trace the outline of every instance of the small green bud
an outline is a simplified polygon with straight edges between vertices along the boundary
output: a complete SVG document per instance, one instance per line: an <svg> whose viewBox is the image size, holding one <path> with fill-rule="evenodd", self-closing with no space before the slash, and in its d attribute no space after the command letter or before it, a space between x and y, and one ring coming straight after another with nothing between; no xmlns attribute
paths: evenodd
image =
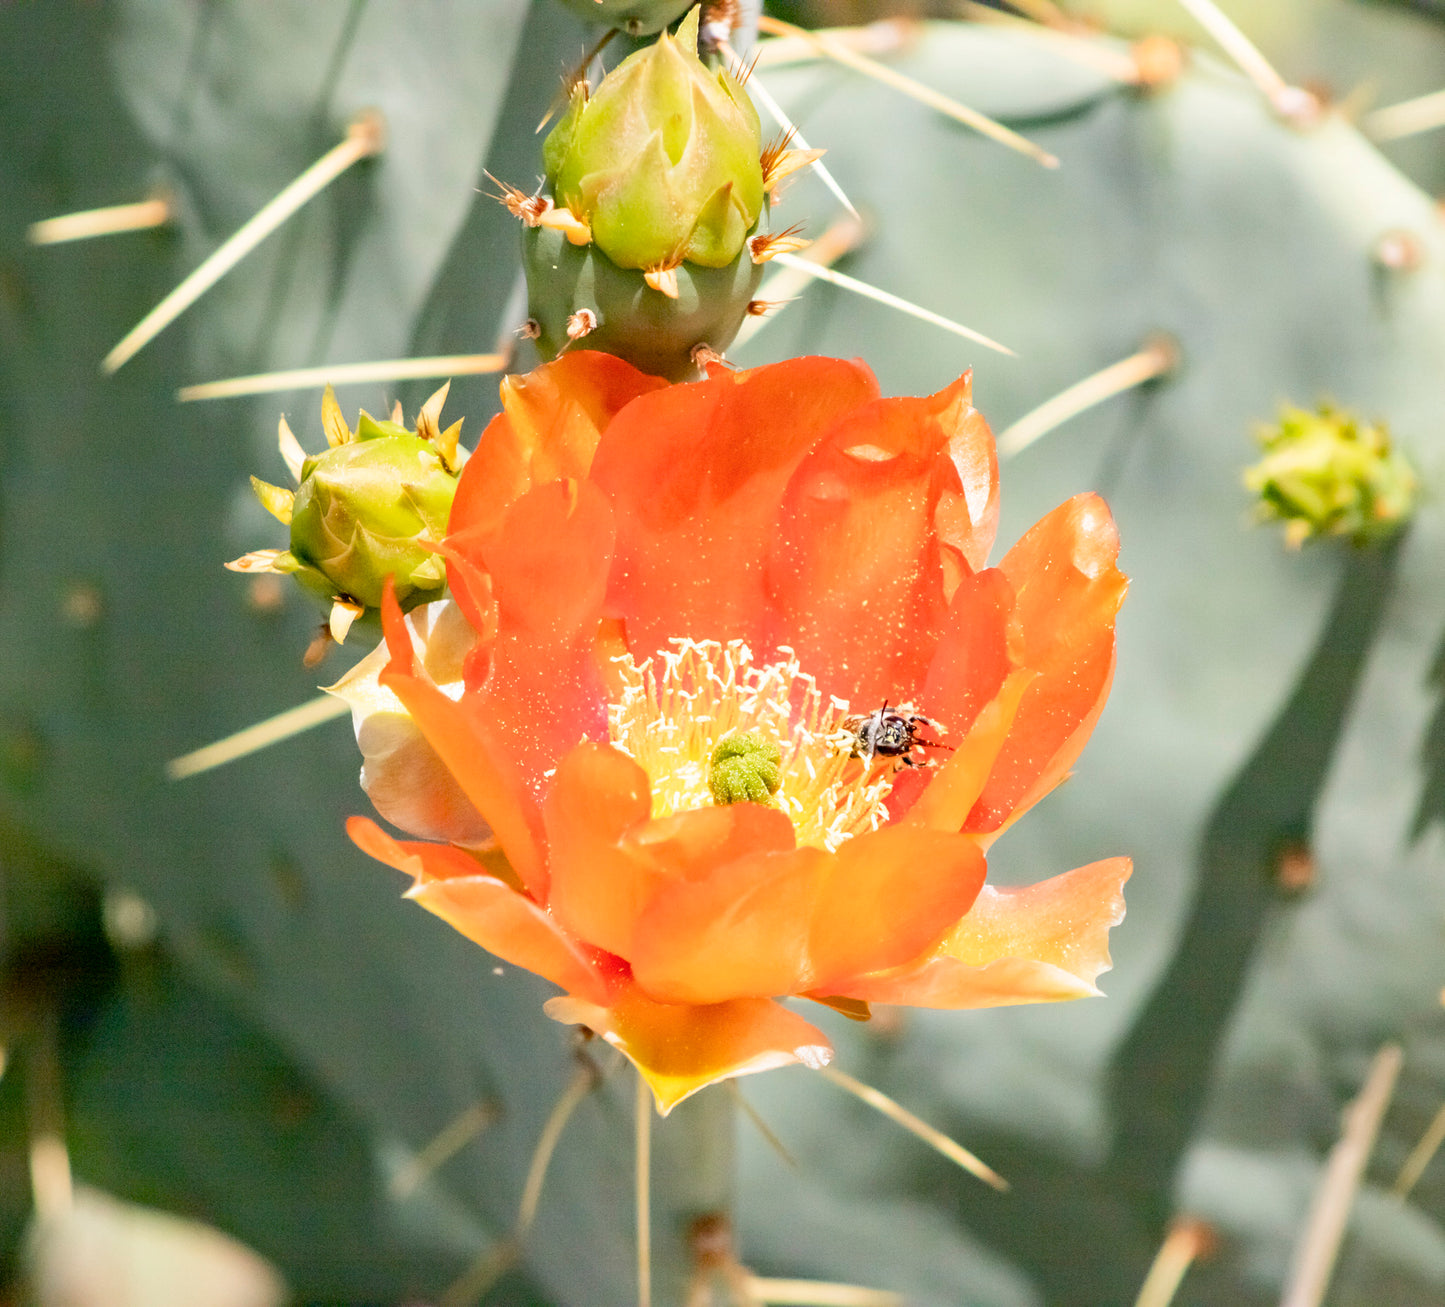
<svg viewBox="0 0 1445 1307"><path fill-rule="evenodd" d="M444 570L437 555L416 543L419 536L439 541L444 535L457 480L430 442L404 431L399 434L379 434L330 449L307 460L291 513L291 555L324 575L331 593L344 593L369 608L379 606L386 577L394 574L398 599L405 604L439 598L444 585Z"/></svg>
<svg viewBox="0 0 1445 1307"><path fill-rule="evenodd" d="M761 214L764 196L760 123L749 96L727 70L708 70L696 53L699 10L692 11L673 38L664 31L653 45L628 57L590 93L579 85L565 114L544 144L544 166L554 200L588 225L598 247L620 267L643 270L675 267L684 260L703 267L722 268L733 262Z"/></svg>
<svg viewBox="0 0 1445 1307"><path fill-rule="evenodd" d="M599 23L623 31L632 36L652 35L677 20L696 0L561 0L563 6L585 21Z"/></svg>
<svg viewBox="0 0 1445 1307"><path fill-rule="evenodd" d="M1366 424L1324 402L1315 413L1286 405L1276 426L1261 426L1256 434L1265 454L1261 460L1244 471L1244 486L1258 496L1257 515L1264 520L1283 520L1287 545L1295 549L1313 535L1349 536L1357 545L1388 537L1414 514L1419 481L1409 462L1393 448L1384 424Z"/></svg>
<svg viewBox="0 0 1445 1307"><path fill-rule="evenodd" d="M776 742L757 732L727 736L714 748L710 761L708 784L715 800L720 806L741 802L768 803L781 785L781 748Z"/></svg>
<svg viewBox="0 0 1445 1307"><path fill-rule="evenodd" d="M442 597L447 583L443 559L419 541L440 541L445 534L458 479L460 421L441 431L439 418L448 387L441 388L422 406L414 433L403 426L399 404L390 420L377 420L362 411L355 434L349 429L329 385L321 402L328 449L307 457L283 417L277 429L281 453L298 484L294 493L252 478L253 489L267 510L290 527L290 550L260 549L226 565L233 571L288 574L332 608L329 628L334 639L341 642L353 622L379 608L386 579L393 576L398 601L406 609Z"/></svg>

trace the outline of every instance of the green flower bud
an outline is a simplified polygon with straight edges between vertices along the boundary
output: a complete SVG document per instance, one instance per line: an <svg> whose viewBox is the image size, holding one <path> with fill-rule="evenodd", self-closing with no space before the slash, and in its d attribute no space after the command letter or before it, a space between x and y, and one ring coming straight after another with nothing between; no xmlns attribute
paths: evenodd
<svg viewBox="0 0 1445 1307"><path fill-rule="evenodd" d="M1389 536L1414 513L1419 481L1411 465L1392 445L1384 424L1366 424L1326 403L1316 412L1285 406L1276 426L1261 426L1256 435L1265 453L1260 462L1244 470L1244 485L1258 497L1257 514L1262 520L1283 520L1287 545L1295 548L1314 535L1347 536L1360 545Z"/></svg>
<svg viewBox="0 0 1445 1307"><path fill-rule="evenodd" d="M283 418L278 429L281 453L299 484L294 492L251 478L261 504L290 528L290 551L260 550L226 565L234 571L291 573L303 587L332 605L329 629L333 639L342 641L353 622L379 608L386 579L392 576L398 600L405 609L440 598L447 588L444 562L420 541L439 541L445 534L460 467L457 450L461 421L441 432L438 420L448 387L443 387L424 404L414 432L402 425L399 405L391 420L379 421L362 411L355 434L347 425L329 386L321 406L329 449L307 457Z"/></svg>
<svg viewBox="0 0 1445 1307"><path fill-rule="evenodd" d="M635 36L651 35L674 22L696 0L561 0L562 5L584 21L600 23Z"/></svg>
<svg viewBox="0 0 1445 1307"><path fill-rule="evenodd" d="M741 802L768 803L781 785L781 748L776 742L757 732L727 736L714 748L710 761L708 783L714 799L720 806Z"/></svg>
<svg viewBox="0 0 1445 1307"><path fill-rule="evenodd" d="M626 59L589 95L585 85L576 88L566 113L544 143L544 165L554 201L587 224L598 247L619 267L643 270L671 268L685 261L704 267L721 268L733 263L761 214L764 195L760 123L749 96L727 70L709 70L696 55L698 9L683 21L675 38L663 32L654 44Z"/></svg>
<svg viewBox="0 0 1445 1307"><path fill-rule="evenodd" d="M380 430L306 460L291 516L291 555L323 575L330 594L347 595L370 609L379 606L386 577L394 576L398 599L406 606L439 598L446 582L440 557L416 543L419 536L438 541L444 536L457 480L430 442L404 431L398 434Z"/></svg>

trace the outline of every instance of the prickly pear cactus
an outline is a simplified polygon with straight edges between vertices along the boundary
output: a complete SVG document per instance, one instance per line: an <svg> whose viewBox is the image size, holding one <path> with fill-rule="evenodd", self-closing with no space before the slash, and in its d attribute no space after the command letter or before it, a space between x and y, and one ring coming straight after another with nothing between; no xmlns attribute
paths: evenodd
<svg viewBox="0 0 1445 1307"><path fill-rule="evenodd" d="M395 890L337 835L356 802L356 744L341 723L185 787L165 780L166 759L309 698L346 666L340 654L314 673L299 664L318 614L300 588L261 586L216 570L276 529L250 493L249 475L275 468L277 413L313 435L318 391L210 407L175 405L177 384L284 363L405 356L417 342L456 353L493 338L516 273L514 220L476 193L484 174L529 168L550 85L510 68L519 48L544 67L570 57L577 28L559 11L499 3L420 20L408 4L271 10L120 7L105 16L78 10L7 11L0 40L13 64L0 117L24 127L4 155L3 387L10 409L27 413L4 440L4 575L38 577L29 598L6 582L3 603L4 876L18 877L24 844L154 905L162 953L183 977L178 998L125 971L107 996L78 996L65 1080L73 1170L125 1196L171 1206L234 1231L278 1263L299 1299L364 1302L439 1293L511 1226L536 1135L573 1066L565 1032L533 1019L546 988L521 975L500 976L465 942L413 920L397 934ZM627 1147L595 1095L582 1105L548 1179L552 1193L591 1194L583 1207L544 1204L531 1238L559 1254L540 1276L527 1265L507 1280L519 1299L562 1300L579 1284L600 1304L629 1301ZM339 140L355 111L379 106L390 127L389 153L345 176L107 384L97 360L209 250ZM25 222L145 193L159 176L171 184L180 218L171 230L53 249L26 248ZM502 1105L502 1120L437 1173L393 1198L392 1179L442 1128L480 1103ZM448 398L471 444L496 400L496 379L458 379ZM270 1169L253 1141L288 1139L299 1169L292 1181ZM6 912L6 980L25 989L33 975ZM16 1052L1 1086L22 1095L26 1028L9 1028ZM342 390L346 406L389 411L389 395ZM24 1157L25 1117L10 1110L10 1144ZM413 415L435 384L400 392ZM73 933L60 921L40 941L56 949ZM492 143L526 137L515 155Z"/></svg>
<svg viewBox="0 0 1445 1307"><path fill-rule="evenodd" d="M1341 118L1288 127L1236 73L1206 54L1152 95L1124 87L1039 33L943 24L928 27L896 66L1029 132L1063 161L1048 173L858 75L818 63L759 72L875 227L845 270L985 331L1019 352L1002 360L825 286L811 289L736 355L739 364L810 352L866 356L890 393L934 391L972 362L978 403L998 428L1164 330L1183 358L1170 377L1075 419L1005 465L1006 538L1082 485L1105 492L1119 520L1134 589L1122 623L1117 689L1076 778L996 849L1004 879L1126 848L1138 866L1104 1002L827 1025L844 1064L960 1138L1013 1181L1007 1197L984 1190L802 1070L758 1077L745 1092L800 1167L741 1132L740 1251L754 1270L892 1288L914 1305L1132 1302L1171 1217L1196 1216L1217 1232L1217 1255L1188 1274L1176 1303L1275 1303L1327 1149L1378 1045L1400 1040L1406 1067L1363 1188L1331 1303L1415 1307L1445 1295L1445 1178L1433 1169L1401 1206L1385 1192L1445 1093L1445 1018L1438 1008L1445 769L1437 649L1445 624L1445 535L1436 504L1445 345L1445 244L1431 200ZM560 7L495 3L430 11L372 5L19 7L0 14L14 77L0 79L0 121L17 125L0 157L0 385L10 422L0 454L0 867L5 884L6 1020L15 1073L0 1079L5 1204L24 1188L22 1083L38 1004L61 1003L67 1137L77 1176L220 1223L278 1262L298 1298L355 1301L441 1295L509 1229L543 1120L577 1064L564 1031L535 1018L547 988L414 912L340 834L358 799L355 743L338 723L184 784L164 780L165 761L315 693L296 656L316 622L307 600L216 572L268 529L246 479L274 462L277 413L314 414L316 392L177 407L177 385L272 367L490 349L517 276L515 219L478 190L540 170L534 128L580 33ZM1295 552L1252 522L1244 476L1256 423L1327 399L1387 428L1424 483L1412 522L1385 542L1316 541ZM494 1300L606 1305L633 1302L627 1097L612 1081L587 1097L564 1133L530 1237ZM338 139L352 113L371 104L388 117L388 151L340 180L111 381L97 361L198 259ZM59 249L26 249L25 222L146 193L159 177L177 196L172 230ZM1439 30L1418 18L1343 1L1330 7L1357 34L1349 55L1445 49ZM102 889L140 895L159 920L153 942L100 936ZM499 1119L418 1182L417 1154L479 1102ZM496 405L494 380L464 378L452 387L467 446ZM786 204L816 234L830 219L827 195L800 177ZM682 1160L657 1157L662 1220L687 1210ZM1319 35L1283 11L1261 39L1277 49L1318 50ZM1381 238L1406 231L1418 245L1412 267L1377 258ZM526 234L558 263L578 251L560 228ZM35 968L41 955L93 959L80 977ZM344 403L389 410L393 393L343 389ZM576 302L547 309L558 349ZM676 337L683 356L715 327L693 324ZM406 382L398 397L414 413L431 388ZM3 1208L12 1259L22 1214ZM79 888L55 907L58 867Z"/></svg>
<svg viewBox="0 0 1445 1307"><path fill-rule="evenodd" d="M1003 426L1067 384L1131 353L1154 331L1172 334L1184 360L1175 376L1068 423L1003 469L1023 523L1070 485L1096 484L1117 512L1133 591L1121 628L1119 686L1077 778L1005 854L1022 876L1069 834L1135 850L1138 868L1104 1003L958 1023L919 1013L888 1043L857 1042L884 1087L923 1103L1002 1164L1018 1195L1000 1204L971 1193L953 1199L962 1265L975 1238L1030 1275L966 1281L979 1302L1129 1302L1169 1215L1201 1216L1221 1234L1220 1255L1186 1279L1178 1302L1275 1302L1337 1117L1381 1041L1403 1040L1408 1068L1364 1192L1336 1302L1433 1302L1442 1291L1441 1189L1425 1188L1390 1220L1383 1193L1438 1102L1442 1022L1435 980L1442 895L1431 672L1442 628L1441 529L1426 503L1395 544L1287 551L1275 530L1254 527L1241 473L1257 456L1251 433L1285 398L1332 399L1388 424L1429 485L1438 466L1445 255L1434 206L1346 123L1328 118L1309 131L1284 125L1240 76L1206 55L1175 85L1147 97L1123 89L1023 35L936 28L903 68L1008 120L1052 124L1035 135L1065 163L1044 175L850 75L811 68L768 77L811 140L828 140L833 169L859 206L891 214L848 270L933 308L945 308L1017 349L1020 361L976 359L979 402ZM870 350L900 390L925 385L943 350L928 334L821 289L752 349ZM860 1163L777 1080L757 1087L784 1139L809 1138L827 1189L861 1203L878 1176L876 1154ZM884 115L916 147L885 170L849 145ZM757 1241L780 1229L782 1197L762 1182L741 1203ZM919 258L926 216L948 211L960 259ZM1380 237L1402 230L1419 239L1423 257L1411 271L1390 270L1378 256ZM901 1161L889 1173L898 1191L926 1202L938 1193L940 1172ZM864 1275L865 1248L829 1246L834 1269ZM923 1274L908 1283L923 1301L948 1297Z"/></svg>

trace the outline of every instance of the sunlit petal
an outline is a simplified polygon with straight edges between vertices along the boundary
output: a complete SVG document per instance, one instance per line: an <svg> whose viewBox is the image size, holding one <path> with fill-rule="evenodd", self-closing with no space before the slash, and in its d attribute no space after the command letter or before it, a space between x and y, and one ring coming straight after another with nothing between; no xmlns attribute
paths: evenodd
<svg viewBox="0 0 1445 1307"><path fill-rule="evenodd" d="M980 711L963 740L934 767L915 803L907 810L907 821L941 831L956 831L963 828L992 775L1003 750L1007 747L1022 703L1037 674L1027 669L1012 672L1004 681L995 697Z"/></svg>
<svg viewBox="0 0 1445 1307"><path fill-rule="evenodd" d="M655 998L674 1003L712 1004L734 996L767 997L811 988L810 922L823 886L830 854L810 846L785 852L761 853L715 865L695 881L675 881L655 896L637 923L631 959L639 985Z"/></svg>
<svg viewBox="0 0 1445 1307"><path fill-rule="evenodd" d="M594 652L613 543L612 511L603 494L587 482L555 481L529 491L507 509L484 557L497 605L498 633L490 648L487 678L473 699L535 796L541 796L545 779L568 749L584 738L601 739L607 736L606 694Z"/></svg>
<svg viewBox="0 0 1445 1307"><path fill-rule="evenodd" d="M491 837L491 830L414 722L401 700L379 681L390 657L384 643L367 655L328 690L351 706L356 739L363 758L361 784L379 813L395 826L423 838L467 844L481 843ZM463 665L477 638L455 604L443 601L414 609L406 618L414 649L429 677L452 699L461 695Z"/></svg>
<svg viewBox="0 0 1445 1307"><path fill-rule="evenodd" d="M964 557L986 554L996 508L990 495L996 469L977 450L978 441L960 431L971 410L968 376L938 394L927 398L880 399L860 407L838 423L801 463L786 492L770 559L769 588L780 608L788 642L816 675L860 709L918 698L952 589L969 569ZM951 450L962 447L971 486L964 487ZM973 531L968 490L989 524Z"/></svg>
<svg viewBox="0 0 1445 1307"><path fill-rule="evenodd" d="M623 1052L633 1062L652 1090L660 1112L665 1115L683 1099L712 1083L797 1062L816 1069L832 1059L832 1047L821 1031L793 1012L768 999L742 998L708 1006L666 1005L653 1002L632 988L609 1005L590 1002L573 994L549 1000L546 1014L566 1024L583 1024Z"/></svg>
<svg viewBox="0 0 1445 1307"><path fill-rule="evenodd" d="M606 744L586 743L575 747L560 763L544 808L552 871L550 908L570 929L610 951L625 955L630 946L636 915L650 897L654 877L652 865L622 843L629 831L649 818L651 802L647 775L633 760Z"/></svg>
<svg viewBox="0 0 1445 1307"><path fill-rule="evenodd" d="M876 382L863 364L804 357L747 372L720 372L703 382L669 388L635 401L610 425L600 441L591 476L612 497L619 526L617 567L612 580L611 605L626 621L630 645L645 655L683 631L693 638L764 640L768 630L763 564L775 527L779 503L791 472L816 441L841 418L876 395Z"/></svg>
<svg viewBox="0 0 1445 1307"><path fill-rule="evenodd" d="M482 540L497 527L506 508L528 490L555 480L586 477L601 433L630 400L666 385L661 379L646 375L614 355L575 350L524 375L508 375L501 387L503 410L488 426L460 478L451 514L449 534L467 532Z"/></svg>
<svg viewBox="0 0 1445 1307"><path fill-rule="evenodd" d="M969 830L990 831L1015 818L1061 781L1087 741L1108 694L1115 661L1115 619L1128 583L1117 567L1118 533L1107 507L1096 494L1077 495L1041 520L1011 549L1000 566L1016 591L1023 665L1040 673L1022 701L1010 738L969 821Z"/></svg>
<svg viewBox="0 0 1445 1307"><path fill-rule="evenodd" d="M709 874L674 879L658 889L650 906L640 917L631 961L639 985L654 997L673 1002L707 1003L738 995L765 996L819 988L830 992L859 973L898 965L931 948L971 905L985 877L984 858L972 838L899 825L858 837L831 854L811 847L716 862ZM742 803L733 811L773 812Z"/></svg>
<svg viewBox="0 0 1445 1307"><path fill-rule="evenodd" d="M421 732L481 816L490 825L505 854L528 889L540 901L546 901L546 872L542 849L540 812L491 722L473 696L466 695L454 702L419 669L410 636L389 583L381 606L388 662L380 677L381 685L395 693Z"/></svg>
<svg viewBox="0 0 1445 1307"><path fill-rule="evenodd" d="M549 794L545 814L552 859L551 907L572 930L638 965L647 940L677 938L648 926L647 908L668 887L687 886L720 868L732 868L753 855L790 850L793 842L792 825L780 811L749 804L703 808L652 821L647 778L637 764L614 748L582 744L562 761ZM732 987L727 996L751 991ZM788 992L786 987L756 992Z"/></svg>
<svg viewBox="0 0 1445 1307"><path fill-rule="evenodd" d="M1055 1001L1099 995L1095 979L1109 968L1108 931L1124 918L1122 887L1132 870L1129 858L1114 858L1089 865L1032 886L1018 888L985 886L972 908L931 957L917 965L859 979L847 987L848 996L872 1002L942 1008L978 1008L998 1005Z"/></svg>

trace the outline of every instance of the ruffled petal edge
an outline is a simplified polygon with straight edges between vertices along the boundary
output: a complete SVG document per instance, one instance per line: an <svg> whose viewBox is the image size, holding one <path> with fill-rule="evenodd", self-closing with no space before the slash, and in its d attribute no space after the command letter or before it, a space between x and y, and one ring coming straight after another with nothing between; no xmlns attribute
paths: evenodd
<svg viewBox="0 0 1445 1307"><path fill-rule="evenodd" d="M1028 887L985 887L971 909L936 952L918 963L862 978L846 987L846 996L869 1002L933 1008L962 1009L1066 1000L1101 995L1095 980L1111 966L1107 935L1124 917L1123 885L1133 870L1131 860L1123 857L1099 861Z"/></svg>
<svg viewBox="0 0 1445 1307"><path fill-rule="evenodd" d="M795 1063L818 1069L832 1060L833 1048L823 1033L799 1015L769 999L745 998L705 1006L657 1004L632 986L609 1004L594 1003L574 994L548 1000L544 1011L562 1024L582 1024L620 1050L632 1062L653 1093L659 1114L665 1116L679 1103L710 1084Z"/></svg>

